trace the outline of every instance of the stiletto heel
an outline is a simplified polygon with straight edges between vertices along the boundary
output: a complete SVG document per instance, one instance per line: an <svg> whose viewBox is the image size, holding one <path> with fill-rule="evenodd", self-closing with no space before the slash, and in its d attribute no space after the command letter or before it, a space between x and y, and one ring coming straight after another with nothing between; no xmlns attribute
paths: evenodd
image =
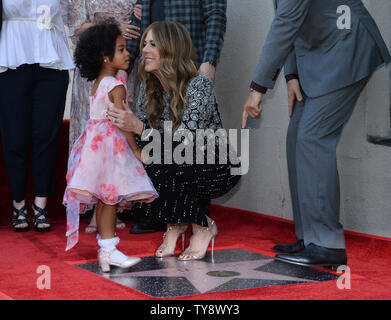
<svg viewBox="0 0 391 320"><path fill-rule="evenodd" d="M175 254L175 246L170 250L166 250L168 246L168 242L167 237L168 233L173 230L179 231L175 240L175 245L180 235L182 235L182 251L184 250L185 234L185 232L187 228L187 224L182 224L180 225L173 225L169 226L163 236L163 242L159 248L157 250L155 254L156 257L161 258L172 256ZM171 245L172 247L172 242Z"/></svg>
<svg viewBox="0 0 391 320"><path fill-rule="evenodd" d="M214 247L215 237L213 237L212 240L212 254L211 252L212 259L212 263L214 263Z"/></svg>
<svg viewBox="0 0 391 320"><path fill-rule="evenodd" d="M208 232L210 236L210 238L204 250L193 251L191 248L193 237L193 235L190 241L190 245L178 258L178 260L182 261L197 260L203 259L205 256L210 242L212 242L212 251L211 253L212 263L214 263L214 251L215 237L217 236L218 232L217 226L216 226L215 222L211 218L207 217L208 223L208 228L201 230L196 230L196 232L201 232L203 233Z"/></svg>

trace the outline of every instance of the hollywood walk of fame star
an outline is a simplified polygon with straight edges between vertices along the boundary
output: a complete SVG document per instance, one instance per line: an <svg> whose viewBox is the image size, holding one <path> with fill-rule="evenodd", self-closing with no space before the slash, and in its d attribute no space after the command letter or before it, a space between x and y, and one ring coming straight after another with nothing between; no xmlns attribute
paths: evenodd
<svg viewBox="0 0 391 320"><path fill-rule="evenodd" d="M117 277L165 277L186 278L198 292L203 293L213 290L233 279L256 279L280 281L287 281L300 283L307 282L312 282L312 280L255 270L274 261L273 259L268 259L220 263L212 263L205 261L178 261L176 257L170 257L164 259L165 268L160 269L121 273L117 274L112 274L108 277L113 280Z"/></svg>

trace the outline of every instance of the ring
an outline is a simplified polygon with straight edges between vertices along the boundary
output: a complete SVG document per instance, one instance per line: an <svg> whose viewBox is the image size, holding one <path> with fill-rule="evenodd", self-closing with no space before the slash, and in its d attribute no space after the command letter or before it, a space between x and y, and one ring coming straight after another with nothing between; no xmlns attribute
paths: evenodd
<svg viewBox="0 0 391 320"><path fill-rule="evenodd" d="M113 121L115 123L117 123L117 119L115 117Z"/></svg>
<svg viewBox="0 0 391 320"><path fill-rule="evenodd" d="M126 32L130 32L130 29L128 28L126 28Z"/></svg>

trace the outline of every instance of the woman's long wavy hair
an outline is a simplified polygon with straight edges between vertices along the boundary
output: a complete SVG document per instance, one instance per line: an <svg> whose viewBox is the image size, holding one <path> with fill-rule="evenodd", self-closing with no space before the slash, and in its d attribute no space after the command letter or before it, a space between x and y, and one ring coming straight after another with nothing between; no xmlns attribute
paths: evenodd
<svg viewBox="0 0 391 320"><path fill-rule="evenodd" d="M177 22L167 21L160 21L152 24L146 29L140 42L140 49L141 53L144 46L144 42L149 31L152 31L154 42L159 52L161 59L159 69L160 76L165 79L172 97L170 107L170 113L173 124L174 131L180 126L183 114L187 106L186 95L186 90L188 82L194 77L199 74L195 64L195 50L189 33L183 25ZM145 62L143 56L139 68L139 77L144 85L146 96L144 107L154 128L158 127L160 119L164 109L163 100L163 96L164 90L159 80L153 73L145 71Z"/></svg>

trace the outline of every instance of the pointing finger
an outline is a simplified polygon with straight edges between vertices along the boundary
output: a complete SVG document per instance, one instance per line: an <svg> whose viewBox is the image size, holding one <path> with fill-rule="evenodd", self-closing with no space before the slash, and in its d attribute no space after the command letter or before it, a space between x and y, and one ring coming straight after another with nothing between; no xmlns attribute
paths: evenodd
<svg viewBox="0 0 391 320"><path fill-rule="evenodd" d="M246 127L248 115L247 111L244 110L242 116L242 129L245 129Z"/></svg>

